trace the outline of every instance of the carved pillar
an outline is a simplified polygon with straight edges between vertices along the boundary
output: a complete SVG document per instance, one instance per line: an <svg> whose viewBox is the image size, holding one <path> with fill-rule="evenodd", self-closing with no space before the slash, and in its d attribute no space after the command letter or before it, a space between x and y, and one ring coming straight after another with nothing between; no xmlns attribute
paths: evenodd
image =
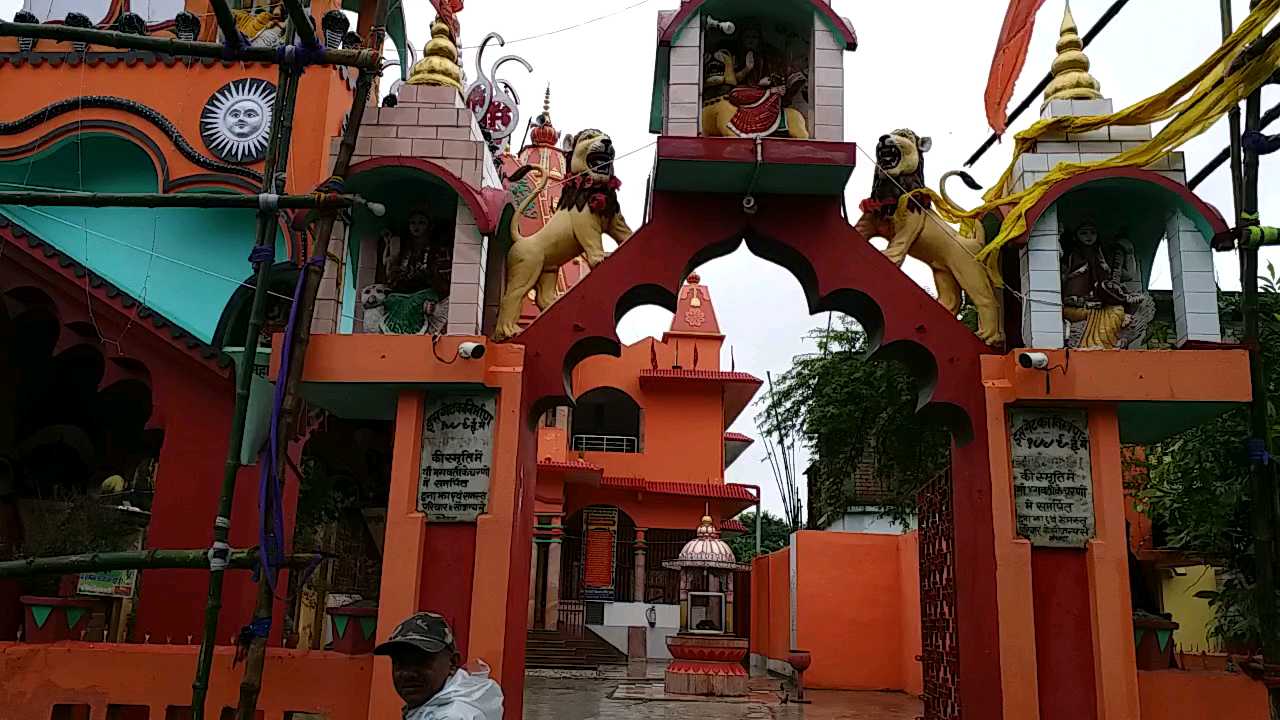
<svg viewBox="0 0 1280 720"><path fill-rule="evenodd" d="M548 547L546 601L545 607L544 628L553 629L557 627L558 618L559 585L561 570L561 543L558 535Z"/></svg>
<svg viewBox="0 0 1280 720"><path fill-rule="evenodd" d="M646 529L637 528L634 549L634 573L633 594L632 601L637 602L645 602L645 587L647 574L646 559L646 552L647 546L645 538Z"/></svg>

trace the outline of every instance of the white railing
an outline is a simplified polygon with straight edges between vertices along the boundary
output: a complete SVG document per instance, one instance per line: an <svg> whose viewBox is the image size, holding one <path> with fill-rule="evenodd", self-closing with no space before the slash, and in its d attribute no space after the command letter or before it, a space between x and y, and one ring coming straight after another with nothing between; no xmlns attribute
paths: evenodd
<svg viewBox="0 0 1280 720"><path fill-rule="evenodd" d="M638 453L638 438L628 436L591 435L575 435L572 439L572 451L590 452Z"/></svg>

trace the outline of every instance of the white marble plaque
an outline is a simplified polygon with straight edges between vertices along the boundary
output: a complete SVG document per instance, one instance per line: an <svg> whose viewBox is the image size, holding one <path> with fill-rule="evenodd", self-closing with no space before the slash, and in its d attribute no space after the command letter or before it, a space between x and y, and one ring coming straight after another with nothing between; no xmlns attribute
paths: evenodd
<svg viewBox="0 0 1280 720"><path fill-rule="evenodd" d="M463 392L434 392L428 394L423 428L420 485L418 509L425 514L430 522L472 522L487 510L496 419L496 390L480 390Z"/></svg>
<svg viewBox="0 0 1280 720"><path fill-rule="evenodd" d="M1087 413L1083 411L1051 409L1011 409L1009 414L1012 468L1018 535L1031 541L1032 545L1040 547L1083 548L1095 532Z"/></svg>

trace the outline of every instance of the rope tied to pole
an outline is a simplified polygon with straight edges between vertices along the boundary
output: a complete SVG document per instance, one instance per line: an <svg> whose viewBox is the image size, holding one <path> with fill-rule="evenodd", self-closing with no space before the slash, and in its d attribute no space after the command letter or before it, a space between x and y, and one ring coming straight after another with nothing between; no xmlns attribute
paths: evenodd
<svg viewBox="0 0 1280 720"><path fill-rule="evenodd" d="M248 256L248 260L251 264L268 263L274 263L275 259L275 248L270 245L259 245L252 248Z"/></svg>
<svg viewBox="0 0 1280 720"><path fill-rule="evenodd" d="M278 63L301 75L309 65L321 64L325 61L326 50L324 46L314 41L310 43L303 41L296 43L284 44L277 48L277 57Z"/></svg>

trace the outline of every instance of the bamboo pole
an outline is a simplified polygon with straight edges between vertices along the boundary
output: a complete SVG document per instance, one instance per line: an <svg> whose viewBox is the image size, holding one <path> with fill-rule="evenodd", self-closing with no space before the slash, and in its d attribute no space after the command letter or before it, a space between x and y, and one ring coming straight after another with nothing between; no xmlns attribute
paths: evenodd
<svg viewBox="0 0 1280 720"><path fill-rule="evenodd" d="M238 367L236 398L217 516L214 523L213 534L215 546L226 543L229 537L231 511L240 462L249 397L259 339L265 315L267 289L270 280L271 262L258 262L252 305L244 343L245 359ZM266 193L274 191L277 175L284 167L283 158L287 158L293 110L296 98L299 75L290 65L280 65L278 79L279 95L272 118L270 138L264 162L262 191ZM192 720L203 720L220 610L224 572L221 568L211 568L202 639L192 686ZM260 212L255 248L274 248L276 227L276 212ZM293 35L286 25L286 39L291 42Z"/></svg>
<svg viewBox="0 0 1280 720"><path fill-rule="evenodd" d="M261 47L241 47L234 49L215 43L182 40L148 35L134 35L116 31L73 27L66 25L19 23L0 20L0 37L22 37L70 42L75 41L117 48L147 51L177 56L248 61L276 64L280 63L280 54L277 48ZM362 69L379 70L380 54L368 49L353 50L324 48L322 44L315 52L313 65L349 66Z"/></svg>
<svg viewBox="0 0 1280 720"><path fill-rule="evenodd" d="M44 574L69 574L87 572L123 570L170 569L207 569L209 565L208 550L165 550L154 549L139 551L109 552L47 557L36 557L0 562L0 578L20 577ZM230 551L227 562L229 569L243 570L253 568L258 563L258 549ZM290 555L285 562L292 567L303 567L330 557L321 553L303 553Z"/></svg>
<svg viewBox="0 0 1280 720"><path fill-rule="evenodd" d="M298 320L293 329L292 348L289 366L280 368L277 383L284 383L284 396L278 424L287 432L293 425L298 413L300 402L298 391L303 363L309 343L315 303L323 273L323 266L309 263L304 266L303 288L295 309ZM332 172L333 177L346 178L364 115L378 74L362 69L357 82L348 121ZM254 637L246 657L236 720L253 720L266 658L266 639ZM311 257L324 257L327 251L336 216L331 210L321 215L314 233ZM380 50L384 44L388 0L376 0L369 46ZM265 571L259 581L258 603L254 615L254 619L271 618L273 599ZM286 440L278 449L278 455L272 461L276 464L277 477L283 477L288 445ZM265 511L260 521L269 523L269 516Z"/></svg>
<svg viewBox="0 0 1280 720"><path fill-rule="evenodd" d="M221 209L232 208L269 210L273 207L282 210L305 209L340 209L358 205L368 208L373 214L381 216L386 209L381 204L366 202L361 196L332 194L316 195L283 195L261 194L245 195L225 193L88 193L72 191L47 192L25 191L0 191L0 205L44 206L183 208L200 208Z"/></svg>
<svg viewBox="0 0 1280 720"><path fill-rule="evenodd" d="M1258 246L1243 242L1239 248L1242 259L1242 311L1244 322L1244 341L1249 353L1253 396L1250 406L1250 505L1252 530L1254 535L1255 587L1259 632L1264 663L1269 666L1280 663L1280 619L1277 615L1275 566L1276 556L1276 488L1274 472L1268 459L1272 446L1269 429L1267 386L1264 361L1260 346L1258 291ZM1260 155L1246 146L1243 150L1243 185L1238 220L1239 225L1258 224ZM1247 96L1245 114L1245 131L1256 132L1261 128L1260 104L1261 87ZM1246 57L1260 51L1272 36L1273 30L1246 51ZM1270 693L1273 712L1276 705L1277 690L1273 688Z"/></svg>
<svg viewBox="0 0 1280 720"><path fill-rule="evenodd" d="M295 31L301 40L303 46L314 49L318 44L311 16L302 6L298 0L283 0L283 4ZM218 3L223 0L213 0Z"/></svg>
<svg viewBox="0 0 1280 720"><path fill-rule="evenodd" d="M1231 165L1231 174L1233 197L1233 209L1238 216L1242 203L1243 179L1243 165L1241 141L1241 116L1239 106L1237 105L1229 111L1230 144L1228 148L1228 152ZM1231 0L1220 0L1221 33L1224 43L1235 30L1232 15Z"/></svg>
<svg viewBox="0 0 1280 720"><path fill-rule="evenodd" d="M242 36L238 29L232 12L226 0L210 0L210 4L227 47L237 52L243 49Z"/></svg>

